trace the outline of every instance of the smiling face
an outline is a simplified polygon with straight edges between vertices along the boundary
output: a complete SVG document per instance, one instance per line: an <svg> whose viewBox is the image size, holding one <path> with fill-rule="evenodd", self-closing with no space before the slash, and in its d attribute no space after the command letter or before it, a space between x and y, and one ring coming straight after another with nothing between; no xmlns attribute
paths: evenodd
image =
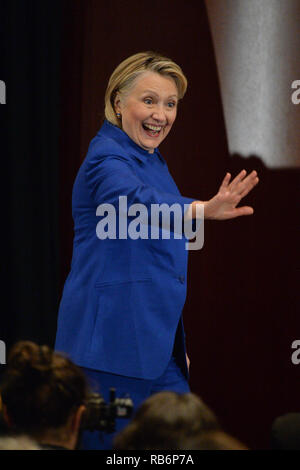
<svg viewBox="0 0 300 470"><path fill-rule="evenodd" d="M122 98L118 94L115 101L115 110L121 114L122 129L135 143L152 154L155 148L159 146L160 144L168 134L175 120L177 112L178 92L175 82L171 77L161 75L155 72L148 71L141 74L135 81L128 95Z"/></svg>

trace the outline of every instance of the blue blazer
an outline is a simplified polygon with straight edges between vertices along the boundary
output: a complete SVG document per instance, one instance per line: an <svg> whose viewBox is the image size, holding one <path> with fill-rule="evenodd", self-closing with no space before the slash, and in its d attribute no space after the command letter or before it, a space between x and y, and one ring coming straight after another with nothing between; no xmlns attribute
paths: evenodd
<svg viewBox="0 0 300 470"><path fill-rule="evenodd" d="M186 367L182 311L185 301L188 252L185 248L186 238L176 239L171 232L170 239L162 239L163 228L159 228L160 234L159 239L130 239L114 238L99 239L96 233L97 224L105 219L96 214L99 204L109 203L114 206L118 216L119 196L127 196L128 207L135 203L144 204L151 214L151 204L179 203L183 212L193 199L182 197L168 170L166 162L156 148L152 155L133 142L125 132L106 120L95 138L91 141L87 155L80 168L74 184L72 202L72 211L74 222L74 237L71 269L65 284L59 310L55 349L68 353L72 360L80 366L126 376L147 379L155 379L163 373L173 352L177 355L186 374Z"/></svg>

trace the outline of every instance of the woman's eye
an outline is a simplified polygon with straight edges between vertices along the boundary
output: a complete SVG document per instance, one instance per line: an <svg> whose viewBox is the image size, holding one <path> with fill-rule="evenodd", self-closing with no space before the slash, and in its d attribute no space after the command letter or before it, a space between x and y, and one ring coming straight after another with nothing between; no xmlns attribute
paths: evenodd
<svg viewBox="0 0 300 470"><path fill-rule="evenodd" d="M176 106L176 103L174 102L169 102L168 105L168 107L172 108Z"/></svg>
<svg viewBox="0 0 300 470"><path fill-rule="evenodd" d="M152 99L151 98L147 98L143 101L147 104L152 104Z"/></svg>

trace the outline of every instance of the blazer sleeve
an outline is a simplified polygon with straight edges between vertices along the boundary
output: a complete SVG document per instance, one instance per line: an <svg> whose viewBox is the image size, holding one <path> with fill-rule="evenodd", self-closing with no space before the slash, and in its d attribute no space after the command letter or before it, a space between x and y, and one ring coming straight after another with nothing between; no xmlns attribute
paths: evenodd
<svg viewBox="0 0 300 470"><path fill-rule="evenodd" d="M155 188L146 184L140 180L130 163L125 157L114 155L110 156L95 157L90 159L86 166L85 173L86 179L90 194L97 206L104 203L111 203L117 210L119 201L119 196L127 196L127 205L137 204L142 204L147 207L148 213L150 214L152 204L166 204L170 206L174 204L180 204L182 217L189 206L194 200L194 199L181 196L180 194L175 194L159 191Z"/></svg>

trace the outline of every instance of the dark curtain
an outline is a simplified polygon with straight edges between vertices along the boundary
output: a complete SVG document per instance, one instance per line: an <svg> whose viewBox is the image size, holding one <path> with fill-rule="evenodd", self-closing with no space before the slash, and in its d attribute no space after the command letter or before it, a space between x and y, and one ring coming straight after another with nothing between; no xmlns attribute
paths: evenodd
<svg viewBox="0 0 300 470"><path fill-rule="evenodd" d="M58 298L58 152L60 99L59 86L61 17L59 1L35 0L1 0L1 79L5 80L7 93L6 105L1 105L1 156L3 185L2 208L3 262L4 273L3 298L0 327L0 339L6 343L7 349L18 339L28 339L41 343L53 344L55 333Z"/></svg>

